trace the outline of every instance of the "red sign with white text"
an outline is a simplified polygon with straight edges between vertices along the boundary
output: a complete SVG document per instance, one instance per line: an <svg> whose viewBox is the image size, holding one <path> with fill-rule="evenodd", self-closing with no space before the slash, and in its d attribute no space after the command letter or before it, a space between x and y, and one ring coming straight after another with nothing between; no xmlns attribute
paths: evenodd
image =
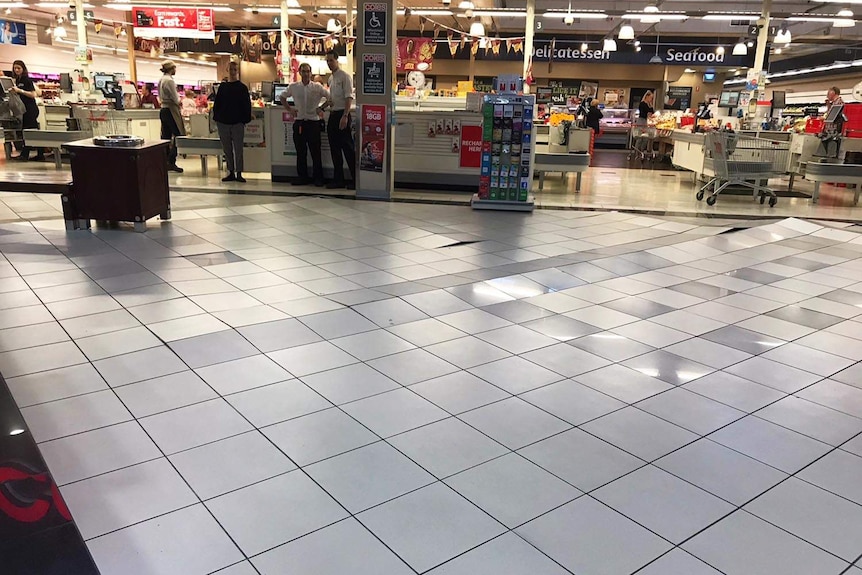
<svg viewBox="0 0 862 575"><path fill-rule="evenodd" d="M190 8L152 7L146 8L132 7L134 30L136 36L149 38L164 37L199 38L214 39L214 27L213 10L209 8Z"/></svg>
<svg viewBox="0 0 862 575"><path fill-rule="evenodd" d="M482 126L463 125L461 128L460 157L460 168L479 168L481 165L482 139Z"/></svg>
<svg viewBox="0 0 862 575"><path fill-rule="evenodd" d="M360 128L361 132L361 143L362 147L360 155L360 170L382 173L386 146L386 133L387 117L385 105L362 105Z"/></svg>

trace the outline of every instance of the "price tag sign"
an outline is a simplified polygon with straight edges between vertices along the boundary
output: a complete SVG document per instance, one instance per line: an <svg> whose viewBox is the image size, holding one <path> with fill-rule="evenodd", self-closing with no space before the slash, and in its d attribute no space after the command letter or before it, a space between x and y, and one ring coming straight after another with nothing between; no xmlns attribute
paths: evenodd
<svg viewBox="0 0 862 575"><path fill-rule="evenodd" d="M364 27L363 28L363 40L365 45L385 45L388 39L387 24L387 5L384 3L376 3L366 2L363 6Z"/></svg>

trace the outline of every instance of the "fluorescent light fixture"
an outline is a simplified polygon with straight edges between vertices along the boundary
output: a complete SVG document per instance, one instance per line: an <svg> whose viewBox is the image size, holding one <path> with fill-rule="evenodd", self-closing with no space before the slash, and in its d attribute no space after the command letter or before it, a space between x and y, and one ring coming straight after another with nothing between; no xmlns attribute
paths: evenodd
<svg viewBox="0 0 862 575"><path fill-rule="evenodd" d="M774 39L775 43L782 44L790 44L792 37L790 31L786 29L781 29Z"/></svg>
<svg viewBox="0 0 862 575"><path fill-rule="evenodd" d="M702 17L703 20L719 21L746 20L752 22L757 21L760 16L751 14L707 14Z"/></svg>
<svg viewBox="0 0 862 575"><path fill-rule="evenodd" d="M742 42L739 42L733 46L732 55L737 56L743 56L747 55L748 51L746 44Z"/></svg>
<svg viewBox="0 0 862 575"><path fill-rule="evenodd" d="M10 436L14 436L19 435L25 432L25 430L20 428L17 428L10 431Z"/></svg>
<svg viewBox="0 0 862 575"><path fill-rule="evenodd" d="M69 2L39 2L35 5L42 8L70 8ZM92 8L95 6L91 4L84 4L83 7L86 8ZM10 5L5 3L0 3L0 7L4 7Z"/></svg>
<svg viewBox="0 0 862 575"><path fill-rule="evenodd" d="M475 21L470 25L469 35L476 37L481 37L485 36L485 29L483 24L479 21Z"/></svg>
<svg viewBox="0 0 862 575"><path fill-rule="evenodd" d="M657 6L653 5L648 5L642 10L646 13L657 13L659 12L659 8Z"/></svg>
<svg viewBox="0 0 862 575"><path fill-rule="evenodd" d="M462 10L473 10L475 7L472 1L467 0L463 0L459 3L458 8Z"/></svg>
<svg viewBox="0 0 862 575"><path fill-rule="evenodd" d="M252 8L248 7L243 10L250 13L257 12L263 14L280 14L282 10L278 7L262 7ZM305 13L305 11L299 8L287 8L287 15L300 15Z"/></svg>
<svg viewBox="0 0 862 575"><path fill-rule="evenodd" d="M621 18L630 20L635 19L640 20L646 24L648 20L659 19L656 21L669 20L683 21L689 18L686 14L674 13L667 13L663 12L658 15L654 15L646 13L628 13L621 15Z"/></svg>
<svg viewBox="0 0 862 575"><path fill-rule="evenodd" d="M836 21L836 18L833 16L792 16L785 19L789 21L802 22L813 22L828 23Z"/></svg>
<svg viewBox="0 0 862 575"><path fill-rule="evenodd" d="M633 26L626 24L620 27L618 34L618 38L621 40L632 40L635 36Z"/></svg>
<svg viewBox="0 0 862 575"><path fill-rule="evenodd" d="M684 71L684 73L694 73L697 71L694 69L690 68L686 68Z"/></svg>
<svg viewBox="0 0 862 575"><path fill-rule="evenodd" d="M410 12L412 15L425 16L450 16L453 14L451 10L443 9L411 9ZM406 12L403 8L395 11L399 15L404 15ZM342 12L346 13L346 10L342 11Z"/></svg>
<svg viewBox="0 0 862 575"><path fill-rule="evenodd" d="M611 38L607 38L603 40L603 52L613 52L617 51L617 46L616 41Z"/></svg>
<svg viewBox="0 0 862 575"><path fill-rule="evenodd" d="M548 11L541 14L545 18L558 18L563 19L569 16L577 19L586 20L592 19L596 20L607 19L608 15L603 12L578 12L556 11Z"/></svg>
<svg viewBox="0 0 862 575"><path fill-rule="evenodd" d="M855 26L855 20L848 18L841 18L833 20L833 27L840 28L847 28Z"/></svg>
<svg viewBox="0 0 862 575"><path fill-rule="evenodd" d="M853 18L854 14L851 10L847 9L842 9L842 10L837 11L836 16L842 18Z"/></svg>
<svg viewBox="0 0 862 575"><path fill-rule="evenodd" d="M778 55L782 54L782 48L775 48L773 52L774 52L774 54Z"/></svg>
<svg viewBox="0 0 862 575"><path fill-rule="evenodd" d="M476 16L499 17L526 18L526 11L514 9L512 10L487 10L477 9L472 13ZM413 14L421 14L422 10L413 10Z"/></svg>
<svg viewBox="0 0 862 575"><path fill-rule="evenodd" d="M21 8L26 8L29 6L25 3L21 2L2 2L0 5L0 9Z"/></svg>

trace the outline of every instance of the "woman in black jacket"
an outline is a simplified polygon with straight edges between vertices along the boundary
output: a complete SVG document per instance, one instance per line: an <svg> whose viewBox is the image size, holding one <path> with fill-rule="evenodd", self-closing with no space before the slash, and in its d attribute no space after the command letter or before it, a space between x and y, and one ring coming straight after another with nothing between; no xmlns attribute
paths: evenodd
<svg viewBox="0 0 862 575"><path fill-rule="evenodd" d="M595 100L591 98L587 98L585 101L586 105L585 118L585 124L588 128L592 128L597 137L600 130L600 119L603 118L603 114L596 104L594 105Z"/></svg>
<svg viewBox="0 0 862 575"><path fill-rule="evenodd" d="M20 60L14 60L12 70L15 84L11 90L15 92L19 95L25 107L25 112L23 116L22 129L39 129L39 123L38 121L39 111L36 101L39 91L30 77L26 66L24 62ZM30 148L23 146L18 159L26 162L29 158L29 154ZM35 159L38 161L44 160L44 152L42 148L37 148L37 155Z"/></svg>
<svg viewBox="0 0 862 575"><path fill-rule="evenodd" d="M226 182L236 181L243 183L247 180L242 176L243 164L243 146L245 125L251 121L251 102L248 87L239 80L238 62L230 62L229 67L229 80L220 84L216 93L213 109L213 118L217 125L219 135L227 161L228 175L221 181Z"/></svg>

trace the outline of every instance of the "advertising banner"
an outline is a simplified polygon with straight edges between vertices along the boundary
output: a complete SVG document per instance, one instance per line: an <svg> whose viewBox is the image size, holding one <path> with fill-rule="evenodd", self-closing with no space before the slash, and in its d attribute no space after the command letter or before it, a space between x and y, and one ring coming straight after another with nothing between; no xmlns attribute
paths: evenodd
<svg viewBox="0 0 862 575"><path fill-rule="evenodd" d="M244 61L252 63L261 63L262 48L263 40L261 34L257 33L243 33L241 36L242 56Z"/></svg>
<svg viewBox="0 0 862 575"><path fill-rule="evenodd" d="M7 20L0 20L0 44L26 45L26 23Z"/></svg>
<svg viewBox="0 0 862 575"><path fill-rule="evenodd" d="M152 7L146 8L132 7L134 31L136 36L151 38L162 37L197 38L214 39L214 25L213 12L211 8L188 8Z"/></svg>
<svg viewBox="0 0 862 575"><path fill-rule="evenodd" d="M399 38L397 41L397 50L396 67L398 72L407 72L415 70L424 71L431 70L433 59L433 50L435 43L434 38Z"/></svg>
<svg viewBox="0 0 862 575"><path fill-rule="evenodd" d="M673 86L669 86L666 95L665 103L663 107L664 109L675 110L685 110L691 107L692 87Z"/></svg>
<svg viewBox="0 0 862 575"><path fill-rule="evenodd" d="M386 105L363 105L362 109L360 126L362 147L360 155L360 170L372 172L382 173L384 157L386 148Z"/></svg>
<svg viewBox="0 0 862 575"><path fill-rule="evenodd" d="M459 164L461 168L478 168L481 166L482 154L482 141L483 131L482 126L475 126L465 125L461 127L460 142L460 162Z"/></svg>

